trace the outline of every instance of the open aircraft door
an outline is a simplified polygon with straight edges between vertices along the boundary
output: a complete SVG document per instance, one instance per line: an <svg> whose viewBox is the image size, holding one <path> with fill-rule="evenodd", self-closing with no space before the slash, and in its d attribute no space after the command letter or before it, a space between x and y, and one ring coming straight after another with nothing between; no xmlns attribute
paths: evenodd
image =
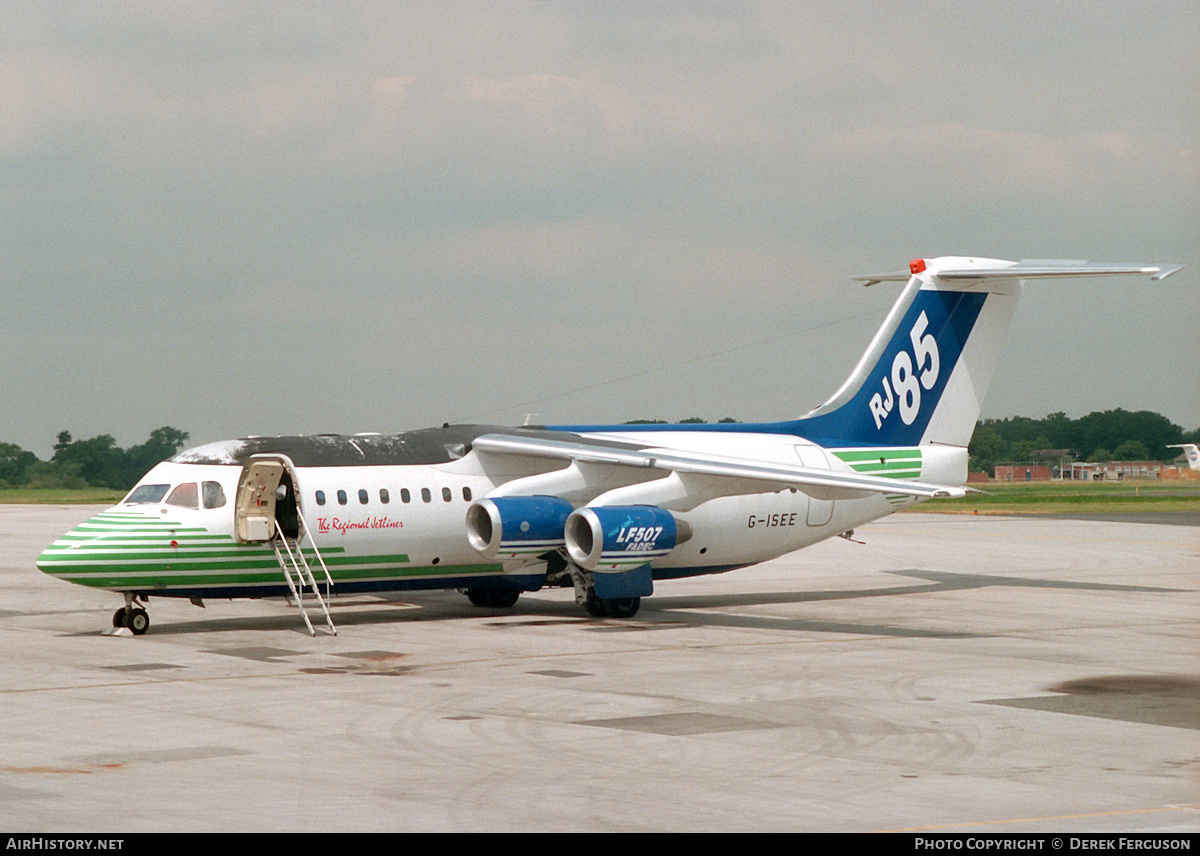
<svg viewBox="0 0 1200 856"><path fill-rule="evenodd" d="M278 532L293 538L297 537L298 513L296 483L290 461L280 455L249 459L244 467L240 478L235 507L235 530L237 539L244 543L257 543L270 541Z"/></svg>

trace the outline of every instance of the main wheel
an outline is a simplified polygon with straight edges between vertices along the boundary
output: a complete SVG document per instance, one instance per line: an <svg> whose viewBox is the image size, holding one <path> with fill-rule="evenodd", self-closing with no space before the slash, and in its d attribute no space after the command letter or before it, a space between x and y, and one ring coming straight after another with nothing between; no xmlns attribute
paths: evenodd
<svg viewBox="0 0 1200 856"><path fill-rule="evenodd" d="M492 587L467 588L466 593L472 605L484 608L510 608L516 604L520 595L520 591L515 589Z"/></svg>
<svg viewBox="0 0 1200 856"><path fill-rule="evenodd" d="M135 608L128 611L126 624L134 635L142 635L146 633L150 625L150 621L147 611L141 608Z"/></svg>
<svg viewBox="0 0 1200 856"><path fill-rule="evenodd" d="M490 590L485 588L468 588L465 592L468 598L473 605L479 607L487 607L491 606L490 599Z"/></svg>
<svg viewBox="0 0 1200 856"><path fill-rule="evenodd" d="M492 589L491 595L492 601L491 606L498 608L512 608L517 602L520 595L520 591L515 589L503 588Z"/></svg>
<svg viewBox="0 0 1200 856"><path fill-rule="evenodd" d="M640 597L634 597L632 598L622 598L606 599L604 602L608 615L614 618L632 618L638 611L640 607Z"/></svg>
<svg viewBox="0 0 1200 856"><path fill-rule="evenodd" d="M115 628L119 628L126 627L126 617L127 611L125 607L121 607L113 614L112 625Z"/></svg>
<svg viewBox="0 0 1200 856"><path fill-rule="evenodd" d="M605 607L605 601L597 597L593 594L588 594L585 604L586 611L593 617L599 618L606 617L608 613Z"/></svg>

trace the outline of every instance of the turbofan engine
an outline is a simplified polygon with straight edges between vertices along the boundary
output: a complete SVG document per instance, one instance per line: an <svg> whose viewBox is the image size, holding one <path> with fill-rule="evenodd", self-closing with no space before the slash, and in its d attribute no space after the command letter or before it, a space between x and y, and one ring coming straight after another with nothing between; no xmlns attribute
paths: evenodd
<svg viewBox="0 0 1200 856"><path fill-rule="evenodd" d="M573 508L570 503L553 496L530 496L526 497L496 497L477 501L468 508L466 519L467 536L472 547L487 558L511 559L530 558L563 547L565 524Z"/></svg>
<svg viewBox="0 0 1200 856"><path fill-rule="evenodd" d="M565 538L566 548L572 561L586 570L609 572L626 571L666 555L677 545L688 540L692 534L690 526L667 511L655 506L603 506L580 508L572 513L566 521Z"/></svg>

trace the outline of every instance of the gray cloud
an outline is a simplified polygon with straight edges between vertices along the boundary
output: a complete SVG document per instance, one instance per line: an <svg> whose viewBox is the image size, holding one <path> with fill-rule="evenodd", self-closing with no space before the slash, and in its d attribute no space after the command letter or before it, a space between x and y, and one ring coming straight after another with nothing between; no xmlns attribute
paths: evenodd
<svg viewBox="0 0 1200 856"><path fill-rule="evenodd" d="M1128 407L1158 410L1188 428L1200 424L1196 390L1179 372L1196 365L1200 258L1200 63L1194 50L1200 19L1196 4L796 4L416 3L402 4L142 3L13 3L0 10L0 354L5 370L0 437L46 455L56 432L111 433L128 446L162 423L189 430L197 441L255 432L395 430L460 418L604 421L641 417L782 418L808 410L841 383L895 294L851 286L849 275L902 265L910 256L949 254L1184 261L1194 266L1160 285L1037 286L1029 291L985 411L989 416Z"/></svg>

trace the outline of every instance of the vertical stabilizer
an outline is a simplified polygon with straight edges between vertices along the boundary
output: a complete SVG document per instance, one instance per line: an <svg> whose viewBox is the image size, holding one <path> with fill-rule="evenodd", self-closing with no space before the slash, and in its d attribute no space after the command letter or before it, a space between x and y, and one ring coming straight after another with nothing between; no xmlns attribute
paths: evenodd
<svg viewBox="0 0 1200 856"><path fill-rule="evenodd" d="M1166 448L1178 448L1182 450L1188 462L1190 470L1200 470L1200 448L1195 444L1178 444L1176 445L1170 445Z"/></svg>
<svg viewBox="0 0 1200 856"><path fill-rule="evenodd" d="M1010 261L957 257L912 261L910 271L857 278L867 282L907 280L907 285L850 377L831 399L794 423L796 432L816 440L871 445L912 446L934 444L965 447L969 444L1025 279L1143 274L1161 280L1179 267L1099 264L1080 261Z"/></svg>

